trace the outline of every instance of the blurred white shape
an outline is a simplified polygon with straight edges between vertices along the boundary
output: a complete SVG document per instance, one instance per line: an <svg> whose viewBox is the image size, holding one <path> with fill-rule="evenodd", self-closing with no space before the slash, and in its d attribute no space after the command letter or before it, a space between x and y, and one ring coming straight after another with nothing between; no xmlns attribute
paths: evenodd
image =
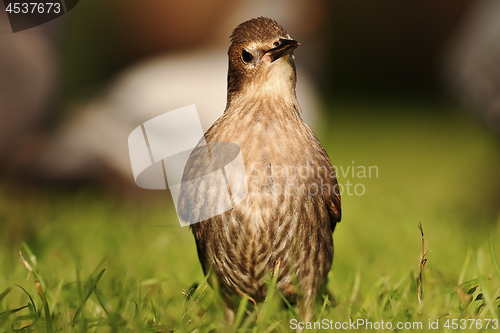
<svg viewBox="0 0 500 333"><path fill-rule="evenodd" d="M199 140L203 138L204 132L202 129L195 105L191 105L173 111L167 112L144 123L144 128L148 139L154 163L164 158L180 153L186 150L192 150L197 145Z"/></svg>
<svg viewBox="0 0 500 333"><path fill-rule="evenodd" d="M156 188L160 189L161 187L155 187L153 183L160 183L157 179L155 182L155 173L153 173L151 181L145 180L138 181L139 175L151 165L153 161L151 159L150 150L147 145L146 140L143 134L142 128L143 127L139 126L130 133L128 140L130 158L134 179L137 185L143 188L150 189ZM163 181L163 174L161 174L161 178ZM165 186L162 188L165 189Z"/></svg>
<svg viewBox="0 0 500 333"><path fill-rule="evenodd" d="M146 189L166 189L167 182L182 226L200 222L228 211L243 200L248 192L245 169L242 154L238 146L232 143L206 143L195 105L192 105L168 112L149 120L132 131L128 137L129 153L133 174L137 185ZM179 197L182 189L183 217L179 210ZM186 165L191 155L193 159L186 169Z"/></svg>
<svg viewBox="0 0 500 333"><path fill-rule="evenodd" d="M196 146L200 140L204 141L203 133L195 105L192 105L168 112L147 121L142 125L134 129L128 137L128 142L130 159L135 182L140 187L147 189L166 189L165 179L161 161L165 159L165 170L169 184L176 185L181 183L183 170L191 152ZM168 159L173 156L177 156L171 164Z"/></svg>

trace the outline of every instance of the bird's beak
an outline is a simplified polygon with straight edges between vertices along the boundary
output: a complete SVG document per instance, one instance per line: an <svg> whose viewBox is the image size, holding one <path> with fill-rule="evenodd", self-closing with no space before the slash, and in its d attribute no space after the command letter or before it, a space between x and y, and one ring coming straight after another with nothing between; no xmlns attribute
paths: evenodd
<svg viewBox="0 0 500 333"><path fill-rule="evenodd" d="M266 54L269 54L272 62L288 54L291 54L300 44L298 41L290 39L279 39L280 45L267 51Z"/></svg>

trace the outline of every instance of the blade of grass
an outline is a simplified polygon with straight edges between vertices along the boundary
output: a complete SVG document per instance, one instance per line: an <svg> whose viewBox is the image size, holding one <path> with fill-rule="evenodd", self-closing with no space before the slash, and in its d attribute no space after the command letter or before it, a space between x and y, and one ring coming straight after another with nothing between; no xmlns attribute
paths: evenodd
<svg viewBox="0 0 500 333"><path fill-rule="evenodd" d="M425 250L425 238L422 225L421 223L417 224L421 234L421 244L422 250L421 257L419 265L419 273L418 277L417 294L417 298L420 306L422 306L423 302L423 271L427 261L426 256L427 252Z"/></svg>
<svg viewBox="0 0 500 333"><path fill-rule="evenodd" d="M500 278L500 267L494 248L492 239L492 235L490 233L489 240L489 247L491 259L496 272L497 277Z"/></svg>
<svg viewBox="0 0 500 333"><path fill-rule="evenodd" d="M183 293L186 297L184 298L183 303L181 309L181 318L183 318L191 312L195 308L196 302L200 300L205 295L204 292L207 288L209 279L212 274L212 270L210 269L209 273L205 275L204 279L201 282L192 294L190 290L183 291ZM214 291L219 286L212 284ZM216 281L216 279L213 280Z"/></svg>
<svg viewBox="0 0 500 333"><path fill-rule="evenodd" d="M358 294L359 290L360 283L361 279L361 275L359 270L357 270L354 278L352 290L351 294L349 298L349 302L351 305L348 312L349 318L352 316L352 309L353 309L352 305L354 304Z"/></svg>
<svg viewBox="0 0 500 333"><path fill-rule="evenodd" d="M276 332L278 327L281 326L281 322L279 321L277 321L272 324L264 331L262 332L265 333L272 332Z"/></svg>
<svg viewBox="0 0 500 333"><path fill-rule="evenodd" d="M328 305L332 303L331 302L329 298L330 297L328 293L327 295L323 295L323 301L319 317L324 317L323 314L325 312ZM298 320L297 317L296 319Z"/></svg>
<svg viewBox="0 0 500 333"><path fill-rule="evenodd" d="M104 296L104 294L97 288L95 288L94 293L101 307L105 313L111 323L114 320L107 309L104 303L106 302L104 300L103 302Z"/></svg>
<svg viewBox="0 0 500 333"><path fill-rule="evenodd" d="M46 298L40 290L40 294L43 295L44 302L43 302L45 317L46 329L47 333L52 333L53 330L51 329L53 328L52 323L52 317L47 299Z"/></svg>
<svg viewBox="0 0 500 333"><path fill-rule="evenodd" d="M98 272L102 267L104 270L103 266L104 266L108 263L109 259L105 258L103 259L102 259L100 263L96 266L90 275L93 276Z"/></svg>
<svg viewBox="0 0 500 333"><path fill-rule="evenodd" d="M82 311L83 307L92 293L93 293L96 288L98 283L105 271L103 268L94 280L91 279L91 285L84 298L82 302L79 306L72 320L73 324L75 324L77 318L81 311Z"/></svg>
<svg viewBox="0 0 500 333"><path fill-rule="evenodd" d="M295 318L296 319L299 321L302 321L300 317L291 304L281 292L277 288L276 291L278 294L280 296L287 306L289 310Z"/></svg>
<svg viewBox="0 0 500 333"><path fill-rule="evenodd" d="M45 316L46 330L48 333L52 333L52 318L49 307L47 299L45 293L46 288L42 278L36 271L37 262L36 261L36 257L27 245L26 243L23 243L23 247L28 254L31 264L24 258L20 250L19 253L21 260L23 264L29 272L29 273L33 274L34 279L35 287L39 296L42 301Z"/></svg>
<svg viewBox="0 0 500 333"><path fill-rule="evenodd" d="M18 287L29 297L29 298L35 312L36 314L37 310L37 309L32 297L31 296L23 287L17 284L14 285Z"/></svg>
<svg viewBox="0 0 500 333"><path fill-rule="evenodd" d="M490 278L489 277L488 275L483 275L483 276L463 282L459 287L464 288L462 289L467 290L471 288L472 286L482 284L480 283L486 281ZM446 293L451 293L456 292L455 288L451 288L447 290Z"/></svg>
<svg viewBox="0 0 500 333"><path fill-rule="evenodd" d="M24 258L20 250L19 253L21 260L23 264L29 272L29 273L33 274L36 289L39 296L42 301L44 311L45 315L46 330L48 333L52 333L52 317L50 311L49 305L45 293L45 284L40 274L38 274L36 270L37 264L36 257L26 243L23 243L23 247L25 251L26 251L31 262L31 264Z"/></svg>
<svg viewBox="0 0 500 333"><path fill-rule="evenodd" d="M249 299L248 295L244 294L244 295L240 302L235 319L234 325L234 329L236 329L240 326L242 321L244 317L245 311L246 311Z"/></svg>
<svg viewBox="0 0 500 333"><path fill-rule="evenodd" d="M0 313L0 318L6 315L8 315L14 313L15 313L29 307L29 304L25 305L15 309L5 311Z"/></svg>
<svg viewBox="0 0 500 333"><path fill-rule="evenodd" d="M23 248L28 255L28 257L33 265L34 268L38 267L37 266L37 261L36 257L31 250L28 245L24 242L23 241L22 246Z"/></svg>
<svg viewBox="0 0 500 333"><path fill-rule="evenodd" d="M19 254L22 262L30 274L32 274L36 281L40 283L42 290L45 290L46 285L42 277L38 274L37 267L37 261L36 257L26 243L22 244L24 250L28 255L29 262L26 260L22 254L21 250L19 250Z"/></svg>
<svg viewBox="0 0 500 333"><path fill-rule="evenodd" d="M460 272L458 283L458 285L461 285L464 281L466 272L469 265L471 253L470 255L470 249L468 249L464 263Z"/></svg>
<svg viewBox="0 0 500 333"><path fill-rule="evenodd" d="M40 317L41 315L41 311L37 313L37 309L33 299L31 296L22 286L15 284L18 287L27 295L30 300L31 306L33 307L34 313L34 318L33 322L27 327L32 326L33 326Z"/></svg>
<svg viewBox="0 0 500 333"><path fill-rule="evenodd" d="M262 310L260 312L259 324L264 324L270 316L271 312L271 306L274 298L276 287L277 280L279 273L280 263L278 263L275 268L270 280L266 297L262 306Z"/></svg>
<svg viewBox="0 0 500 333"><path fill-rule="evenodd" d="M0 301L8 294L11 292L12 288L13 287L9 287L5 289L0 295Z"/></svg>

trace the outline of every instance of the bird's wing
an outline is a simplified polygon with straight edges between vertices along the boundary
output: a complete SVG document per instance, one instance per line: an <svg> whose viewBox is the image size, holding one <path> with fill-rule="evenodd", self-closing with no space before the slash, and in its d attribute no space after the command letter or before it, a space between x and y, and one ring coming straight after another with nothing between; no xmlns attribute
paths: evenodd
<svg viewBox="0 0 500 333"><path fill-rule="evenodd" d="M341 198L335 170L331 163L327 153L322 148L322 155L323 155L327 170L329 171L328 175L324 174L323 177L323 182L328 186L322 191L323 195L323 199L327 207L330 219L331 226L332 232L333 232L337 223L341 221Z"/></svg>
<svg viewBox="0 0 500 333"><path fill-rule="evenodd" d="M334 192L326 196L325 200L328 210L330 218L332 232L334 231L336 224L337 223L341 221L341 201L340 194L338 190L338 187L336 179L335 182L336 186Z"/></svg>

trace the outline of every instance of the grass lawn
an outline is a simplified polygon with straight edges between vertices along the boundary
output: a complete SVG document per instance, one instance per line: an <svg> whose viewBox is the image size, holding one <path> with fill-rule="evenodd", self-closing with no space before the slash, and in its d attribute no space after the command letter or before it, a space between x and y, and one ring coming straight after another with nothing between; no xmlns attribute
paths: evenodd
<svg viewBox="0 0 500 333"><path fill-rule="evenodd" d="M324 297L318 305L315 321L350 332L356 322L356 331L431 331L429 324L441 331L479 331L500 330L500 266L495 258L500 258L500 140L477 121L453 106L438 103L376 102L352 102L329 105L333 114L325 118L318 135L330 155L343 188L342 203L343 217L334 234L335 256L328 287L335 299ZM282 303L279 293L270 292L266 304L259 304L258 309L246 298L240 303L234 327L227 327L218 299L207 285L197 258L195 244L189 229L179 227L168 192L146 193L130 196L92 188L27 188L4 178L0 183L0 332L207 332L211 331L272 332L290 331L290 321L297 322L295 311ZM421 302L418 298L418 278L422 247L419 223L423 225L427 261L423 270Z"/></svg>

